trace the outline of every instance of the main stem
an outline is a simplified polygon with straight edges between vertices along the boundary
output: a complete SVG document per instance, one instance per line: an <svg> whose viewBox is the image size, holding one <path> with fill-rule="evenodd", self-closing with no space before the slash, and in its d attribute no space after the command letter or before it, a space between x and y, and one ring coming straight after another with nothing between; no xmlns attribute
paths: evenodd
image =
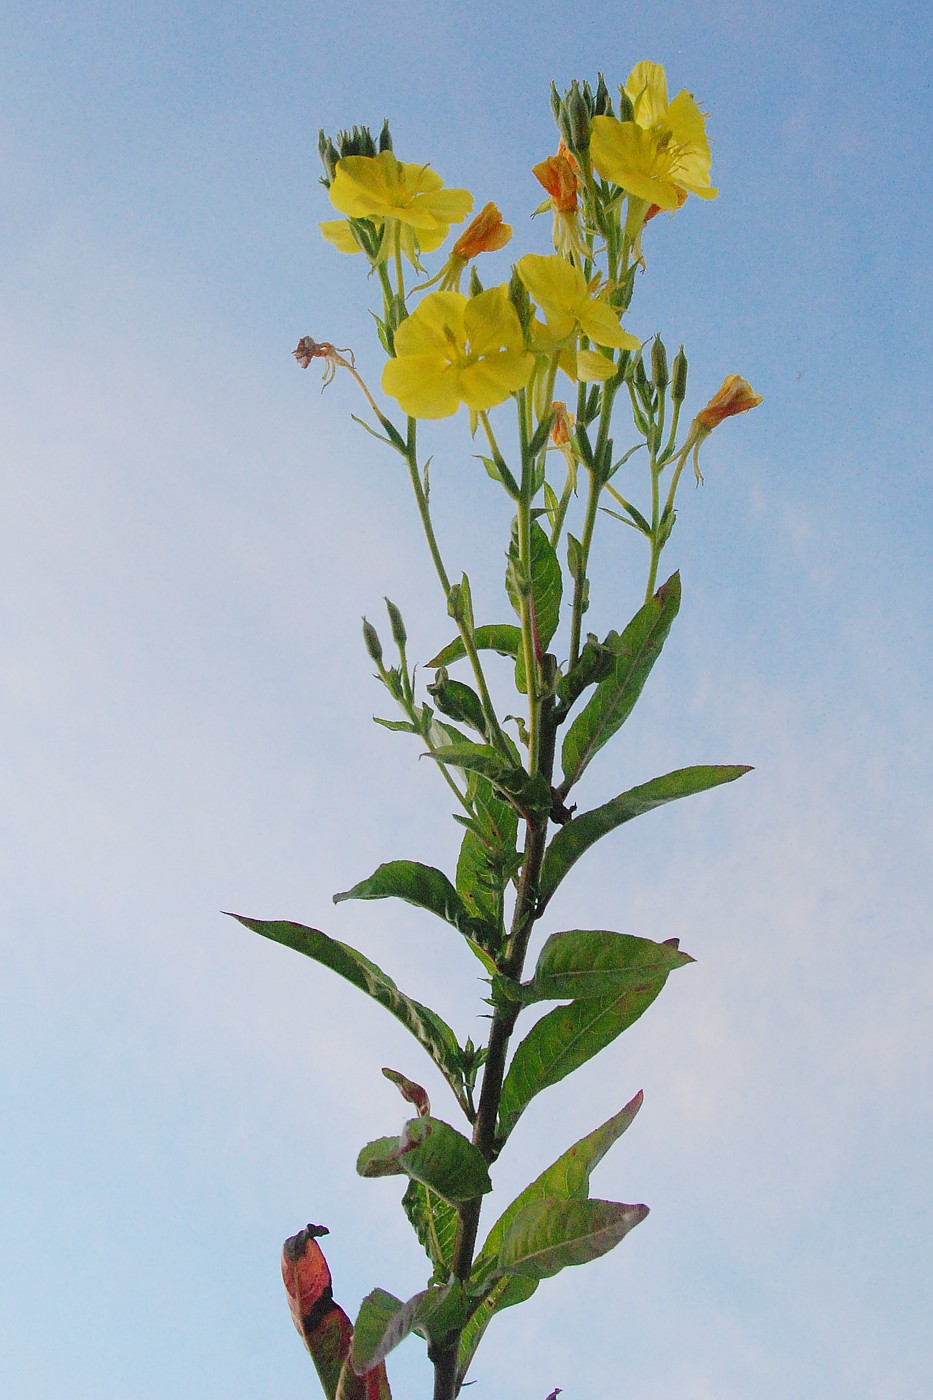
<svg viewBox="0 0 933 1400"><path fill-rule="evenodd" d="M519 1009L510 1006L495 1008L489 1035L482 1087L473 1134L473 1142L489 1164L497 1158L499 1148L496 1131L509 1042ZM537 911L540 876L547 838L547 822L545 818L537 825L527 824L522 869L509 937L501 967L503 974L520 981ZM461 1208L459 1228L452 1265L452 1274L463 1283L469 1278L473 1263L482 1202L482 1197L476 1197ZM434 1400L456 1400L460 1386L458 1367L460 1336L458 1332L430 1356L435 1368ZM542 700L539 739L539 769L550 784L553 771L557 725L555 720L553 695Z"/></svg>

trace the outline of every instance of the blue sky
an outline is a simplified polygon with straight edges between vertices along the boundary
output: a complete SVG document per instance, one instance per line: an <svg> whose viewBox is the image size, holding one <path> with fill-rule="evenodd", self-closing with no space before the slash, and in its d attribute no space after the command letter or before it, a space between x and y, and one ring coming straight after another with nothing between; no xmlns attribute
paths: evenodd
<svg viewBox="0 0 933 1400"><path fill-rule="evenodd" d="M652 815L600 849L552 909L553 921L681 939L698 960L605 1058L535 1101L496 1176L504 1197L643 1087L646 1107L593 1181L598 1194L652 1205L649 1220L606 1260L562 1275L490 1330L473 1394L541 1400L557 1384L569 1400L623 1393L637 1400L922 1400L933 1388L928 1336L931 1160L930 583L929 17L926 8L678 3L628 12L601 4L409 5L399 16L378 5L86 4L2 8L0 159L3 163L0 520L0 1037L4 1158L0 1196L0 1375L16 1400L313 1394L316 1382L286 1313L277 1276L279 1243L309 1219L328 1223L336 1292L350 1312L377 1283L403 1296L423 1285L423 1264L388 1183L355 1178L355 1151L400 1121L382 1063L426 1075L413 1042L353 990L221 918L219 909L302 919L356 944L466 1032L475 974L442 927L404 906L331 904L331 895L396 855L452 866L457 842L442 789L406 745L369 724L381 704L357 630L387 592L404 608L415 657L430 657L448 630L397 467L352 425L353 385L339 381L323 396L289 354L302 333L355 347L364 374L380 366L360 267L321 244L316 130L391 117L398 152L499 203L516 228L514 252L547 248L530 167L555 145L546 88L604 70L611 86L650 56L709 110L718 200L653 224L651 257L629 319L639 334L687 344L694 407L736 370L766 398L760 409L721 428L705 449L705 488L688 492L667 558L684 572L684 608L640 707L586 795L593 803L653 774L694 762L753 762L756 772L736 785ZM457 424L436 434L435 497L441 534L493 615L507 523ZM606 539L593 627L615 626L632 612L644 563ZM399 1395L427 1394L426 1365L411 1342L390 1369Z"/></svg>

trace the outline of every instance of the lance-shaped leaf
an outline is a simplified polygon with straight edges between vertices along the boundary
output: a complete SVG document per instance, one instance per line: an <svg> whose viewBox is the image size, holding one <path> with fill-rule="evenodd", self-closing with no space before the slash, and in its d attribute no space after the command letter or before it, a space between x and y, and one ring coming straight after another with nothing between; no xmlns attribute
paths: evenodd
<svg viewBox="0 0 933 1400"><path fill-rule="evenodd" d="M591 1174L610 1148L628 1128L642 1105L644 1095L640 1090L624 1108L569 1148L549 1166L516 1197L494 1224L475 1261L470 1280L471 1291L484 1287L497 1271L500 1252L505 1234L520 1211L530 1202L545 1199L564 1200L588 1198Z"/></svg>
<svg viewBox="0 0 933 1400"><path fill-rule="evenodd" d="M396 1086L405 1100L414 1106L420 1116L430 1116L431 1111L429 1097L426 1090L422 1086L411 1080L399 1071L384 1067L381 1073Z"/></svg>
<svg viewBox="0 0 933 1400"><path fill-rule="evenodd" d="M466 773L475 773L489 781L495 789L513 803L523 816L538 822L549 814L552 799L548 783L541 772L531 775L521 766L509 764L493 746L469 743L444 746L434 749L429 756L439 762L456 767Z"/></svg>
<svg viewBox="0 0 933 1400"><path fill-rule="evenodd" d="M417 1236L434 1268L434 1281L443 1282L449 1277L451 1271L459 1219L457 1210L420 1182L411 1179L402 1200L403 1208Z"/></svg>
<svg viewBox="0 0 933 1400"><path fill-rule="evenodd" d="M505 1079L500 1102L498 1132L503 1140L510 1134L521 1114L535 1095L568 1075L598 1053L640 1017L662 989L667 974L658 974L640 986L600 997L590 997L553 1010L536 1023L515 1051Z"/></svg>
<svg viewBox="0 0 933 1400"><path fill-rule="evenodd" d="M488 926L470 913L451 881L438 869L414 861L398 860L381 864L373 875L357 884L349 890L333 895L334 903L352 899L371 900L398 898L431 912L467 936L481 940L489 934Z"/></svg>
<svg viewBox="0 0 933 1400"><path fill-rule="evenodd" d="M351 1357L352 1366L359 1376L365 1376L381 1365L386 1355L412 1332L416 1332L430 1343L442 1342L453 1331L461 1327L466 1315L465 1299L460 1281L453 1281L441 1287L431 1287L415 1295L405 1303L380 1289L374 1290L363 1302L354 1330Z"/></svg>
<svg viewBox="0 0 933 1400"><path fill-rule="evenodd" d="M374 1177L403 1173L427 1187L453 1206L489 1192L492 1188L486 1162L479 1150L465 1137L444 1121L431 1117L421 1117L408 1121L399 1139L383 1138L366 1145L358 1156L357 1171L361 1176Z"/></svg>
<svg viewBox="0 0 933 1400"><path fill-rule="evenodd" d="M462 1382L489 1322L498 1312L528 1300L537 1289L538 1283L536 1279L514 1275L506 1275L496 1278L475 1307L464 1327L461 1337L458 1355L458 1379Z"/></svg>
<svg viewBox="0 0 933 1400"><path fill-rule="evenodd" d="M631 789L599 807L575 817L557 831L545 854L539 888L539 914L571 867L589 847L602 837L628 821L667 803L735 780L751 769L746 765L701 765L674 771Z"/></svg>
<svg viewBox="0 0 933 1400"><path fill-rule="evenodd" d="M519 654L522 644L521 629L513 624L487 624L475 628L473 639L477 650L492 650L501 655L514 658ZM447 666L467 656L462 637L457 637L441 650L427 665L431 669Z"/></svg>
<svg viewBox="0 0 933 1400"><path fill-rule="evenodd" d="M561 790L565 793L578 780L589 761L617 731L628 717L639 697L667 636L680 604L681 593L679 575L675 573L639 611L626 628L616 644L616 655L612 670L597 686L593 696L571 725L562 747L562 763L565 780Z"/></svg>
<svg viewBox="0 0 933 1400"><path fill-rule="evenodd" d="M501 1274L499 1266L500 1249L506 1232L521 1209L532 1201L546 1199L562 1200L588 1199L590 1175L606 1153L628 1127L641 1107L643 1096L640 1091L622 1110L568 1149L518 1195L494 1224L474 1264L470 1280L470 1292L483 1291L483 1296L463 1331L459 1351L458 1372L461 1378L465 1375L487 1326L498 1311L526 1300L536 1289L538 1281L525 1277Z"/></svg>
<svg viewBox="0 0 933 1400"><path fill-rule="evenodd" d="M539 649L545 650L558 627L563 582L561 565L546 533L536 520L531 523L531 553L530 566L531 588L536 638ZM506 572L506 586L510 601L516 612L521 616L521 600L514 573L522 568L519 557L518 524L516 519L513 523L508 558L511 566Z"/></svg>
<svg viewBox="0 0 933 1400"><path fill-rule="evenodd" d="M679 951L676 940L660 943L639 937L602 930L569 930L551 935L541 950L533 977L522 989L523 1001L527 1004L543 1000L559 1000L604 997L643 986L694 960L690 956Z"/></svg>
<svg viewBox="0 0 933 1400"><path fill-rule="evenodd" d="M603 1200L577 1200L565 1201L546 1199L530 1202L519 1211L506 1232L500 1253L500 1265L504 1272L536 1279L552 1276L567 1266L585 1263L601 1256L617 1245L626 1234L646 1217L649 1209L644 1205L627 1205Z"/></svg>
<svg viewBox="0 0 933 1400"><path fill-rule="evenodd" d="M472 914L500 933L502 929L503 892L520 865L521 858L516 849L518 814L513 806L498 795L487 780L474 775L473 817L465 833L458 860L456 876L456 889Z"/></svg>
<svg viewBox="0 0 933 1400"><path fill-rule="evenodd" d="M290 1310L296 1327L302 1337L315 1365L327 1400L392 1400L384 1366L379 1366L371 1371L364 1382L358 1379L349 1364L353 1330L348 1315L333 1301L330 1270L316 1239L328 1232L325 1227L310 1225L286 1241L283 1250L281 1268Z"/></svg>
<svg viewBox="0 0 933 1400"><path fill-rule="evenodd" d="M402 993L391 979L371 961L349 946L331 938L319 930L291 922L258 920L237 915L231 915L246 927L272 940L301 953L342 976L395 1016L423 1046L446 1079L464 1110L469 1111L463 1091L460 1049L454 1032L434 1011Z"/></svg>

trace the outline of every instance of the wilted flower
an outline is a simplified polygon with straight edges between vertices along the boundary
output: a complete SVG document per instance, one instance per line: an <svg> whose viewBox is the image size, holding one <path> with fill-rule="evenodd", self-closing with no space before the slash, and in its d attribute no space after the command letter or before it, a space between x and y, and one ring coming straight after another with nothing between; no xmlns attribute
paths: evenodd
<svg viewBox="0 0 933 1400"><path fill-rule="evenodd" d="M553 239L555 249L563 256L585 258L589 255L578 210L578 164L561 140L558 152L533 167L533 174L551 198L535 212L542 212L550 206L554 214Z"/></svg>
<svg viewBox="0 0 933 1400"><path fill-rule="evenodd" d="M501 214L496 205L490 202L484 206L454 243L449 257L440 272L427 283L421 284L423 289L439 283L441 290L459 290L461 277L468 262L483 252L498 251L510 241L512 234L511 226L503 222Z"/></svg>
<svg viewBox="0 0 933 1400"><path fill-rule="evenodd" d="M726 418L748 411L762 403L762 397L754 392L746 380L739 375L733 374L726 377L722 385L703 410L696 415L695 421L709 432Z"/></svg>

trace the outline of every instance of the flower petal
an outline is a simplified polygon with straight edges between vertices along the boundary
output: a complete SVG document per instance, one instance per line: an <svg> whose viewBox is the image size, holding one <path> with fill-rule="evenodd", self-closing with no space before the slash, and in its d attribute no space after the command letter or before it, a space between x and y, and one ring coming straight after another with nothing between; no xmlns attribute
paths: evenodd
<svg viewBox="0 0 933 1400"><path fill-rule="evenodd" d="M463 315L464 332L473 354L485 354L502 349L522 350L524 346L521 324L504 286L498 286L487 290L468 300Z"/></svg>
<svg viewBox="0 0 933 1400"><path fill-rule="evenodd" d="M427 419L443 418L454 414L460 404L457 367L435 354L402 355L386 362L381 379L383 391L397 400L405 413L412 417Z"/></svg>
<svg viewBox="0 0 933 1400"><path fill-rule="evenodd" d="M319 226L324 238L341 252L347 254L353 254L361 251L347 219L340 219L321 222Z"/></svg>
<svg viewBox="0 0 933 1400"><path fill-rule="evenodd" d="M502 350L486 356L474 363L464 367L460 372L462 398L469 408L478 411L487 410L504 401L512 392L526 386L534 365L534 357L526 351Z"/></svg>
<svg viewBox="0 0 933 1400"><path fill-rule="evenodd" d="M399 327L394 336L396 354L408 357L429 354L442 355L449 359L455 345L463 346L465 341L464 312L469 299L460 293L449 291L431 293L424 297L413 313Z"/></svg>
<svg viewBox="0 0 933 1400"><path fill-rule="evenodd" d="M634 67L625 85L625 91L633 103L635 119L638 125L647 129L662 119L668 108L666 75L663 66L644 59Z"/></svg>
<svg viewBox="0 0 933 1400"><path fill-rule="evenodd" d="M578 310L578 320L583 333L599 345L621 349L636 349L640 347L640 340L621 328L618 313L606 303L591 298Z"/></svg>

